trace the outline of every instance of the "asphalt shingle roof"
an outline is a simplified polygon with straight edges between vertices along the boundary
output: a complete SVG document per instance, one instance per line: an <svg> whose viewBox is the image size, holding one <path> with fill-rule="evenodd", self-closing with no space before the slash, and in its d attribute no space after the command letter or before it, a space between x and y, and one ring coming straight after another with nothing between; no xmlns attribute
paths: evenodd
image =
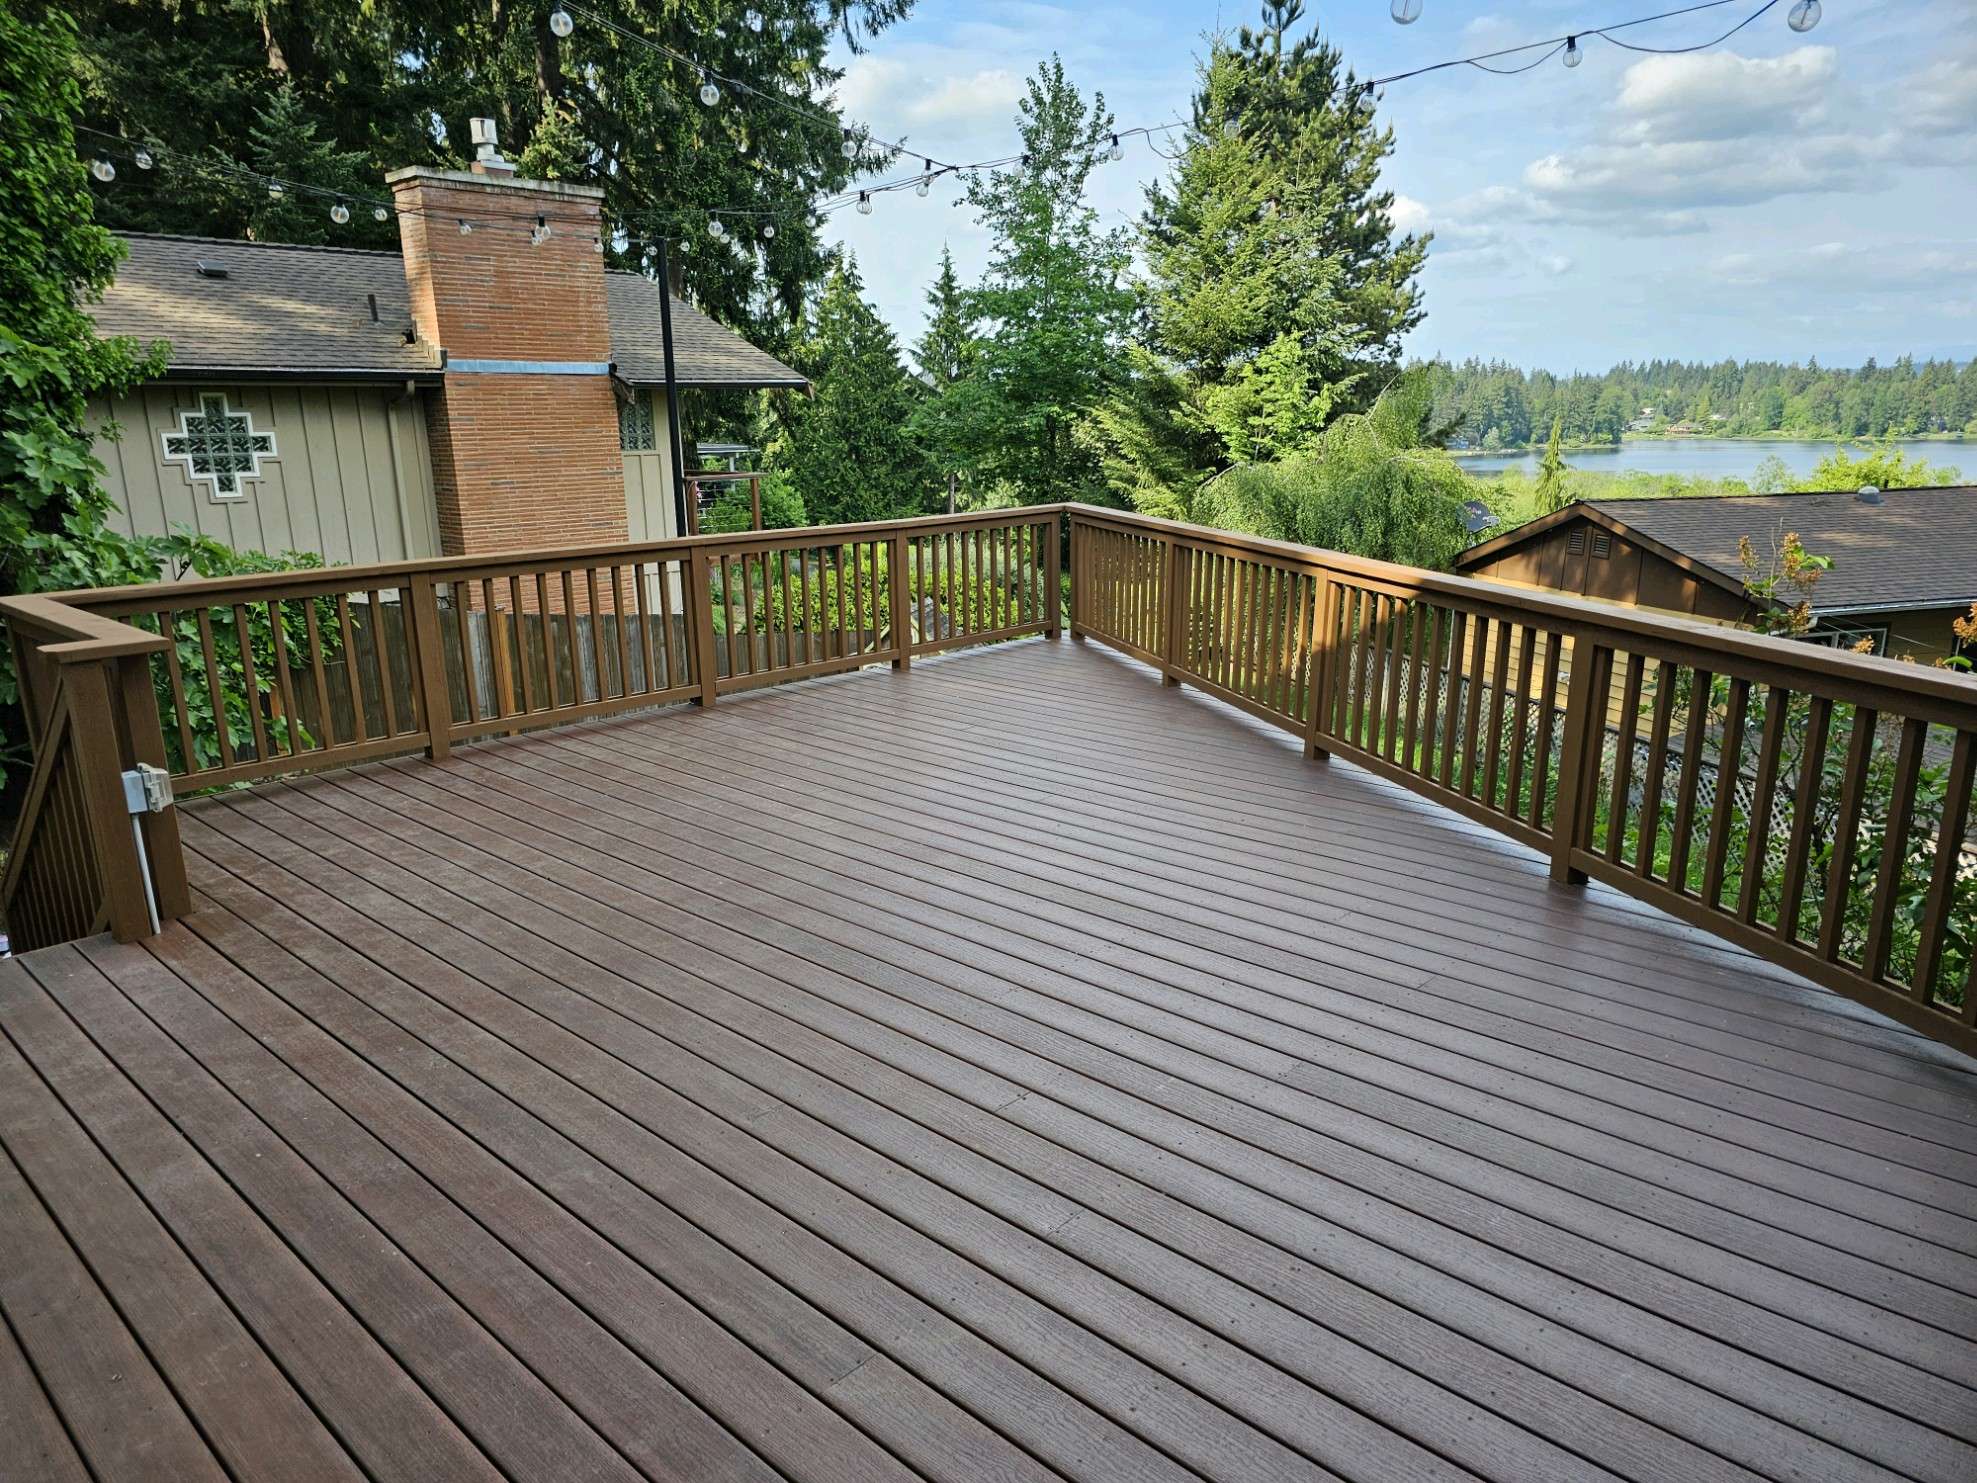
<svg viewBox="0 0 1977 1483"><path fill-rule="evenodd" d="M184 374L373 374L383 377L430 375L440 369L434 348L409 340L413 318L399 252L144 234L123 235L130 254L101 302L89 307L101 333L170 341L170 370ZM676 373L681 385L721 387L803 386L804 377L677 298L673 300ZM637 274L613 271L606 276L614 358L620 377L636 385L664 382L658 283ZM226 278L202 277L197 265L203 260L225 266Z"/></svg>
<svg viewBox="0 0 1977 1483"><path fill-rule="evenodd" d="M1588 501L1590 506L1646 536L1734 578L1739 578L1738 537L1748 536L1761 548L1784 532L1795 532L1809 552L1833 558L1833 568L1821 578L1815 593L1815 611L1837 612L1919 605L1958 605L1977 599L1977 485L1883 491L1879 505L1863 502L1852 492Z"/></svg>

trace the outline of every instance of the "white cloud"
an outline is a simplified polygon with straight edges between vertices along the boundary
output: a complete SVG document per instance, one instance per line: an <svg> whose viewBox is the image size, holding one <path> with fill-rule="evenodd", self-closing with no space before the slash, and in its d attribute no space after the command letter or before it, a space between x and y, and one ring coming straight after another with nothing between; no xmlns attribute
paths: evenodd
<svg viewBox="0 0 1977 1483"><path fill-rule="evenodd" d="M1403 233L1420 233L1430 226L1431 212L1425 203L1403 194L1396 194L1388 213L1395 229Z"/></svg>

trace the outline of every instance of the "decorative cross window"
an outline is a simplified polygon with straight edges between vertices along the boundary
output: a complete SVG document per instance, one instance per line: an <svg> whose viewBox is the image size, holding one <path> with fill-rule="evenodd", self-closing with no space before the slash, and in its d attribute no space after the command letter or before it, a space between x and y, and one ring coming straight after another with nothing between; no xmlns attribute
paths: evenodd
<svg viewBox="0 0 1977 1483"><path fill-rule="evenodd" d="M199 411L184 410L179 413L179 432L162 434L166 460L184 463L190 481L208 481L213 499L236 499L245 497L240 480L261 478L260 461L277 457L274 435L255 431L249 413L231 411L223 394L201 394Z"/></svg>
<svg viewBox="0 0 1977 1483"><path fill-rule="evenodd" d="M621 451L653 451L657 447L654 414L650 395L642 389L633 391L630 396L619 401L618 406L620 429Z"/></svg>

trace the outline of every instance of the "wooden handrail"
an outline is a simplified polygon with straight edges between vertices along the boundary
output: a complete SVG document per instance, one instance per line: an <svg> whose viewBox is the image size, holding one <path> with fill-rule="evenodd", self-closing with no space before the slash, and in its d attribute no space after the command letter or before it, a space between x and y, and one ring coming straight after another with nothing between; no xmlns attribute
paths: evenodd
<svg viewBox="0 0 1977 1483"><path fill-rule="evenodd" d="M1341 755L1547 854L1555 881L1598 879L1964 1049L1977 1051L1977 988L1967 944L1977 939L1977 860L1966 848L1977 762L1977 681L1962 675L1665 616L1093 507L1070 506L1074 636L1095 638L1155 665L1165 682L1192 684L1301 737L1309 756Z"/></svg>

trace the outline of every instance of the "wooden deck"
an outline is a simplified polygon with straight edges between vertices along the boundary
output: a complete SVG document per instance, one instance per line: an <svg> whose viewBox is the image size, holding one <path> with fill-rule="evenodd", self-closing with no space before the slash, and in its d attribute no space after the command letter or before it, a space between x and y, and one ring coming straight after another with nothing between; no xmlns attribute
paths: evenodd
<svg viewBox="0 0 1977 1483"><path fill-rule="evenodd" d="M1977 1478L1977 1065L1607 890L1550 887L1541 858L1344 763L1305 763L1294 741L1093 647L1038 641L679 709L221 795L182 810L197 911L141 946L96 939L0 963L0 1476L13 1479L948 1479L1927 1479Z"/></svg>

